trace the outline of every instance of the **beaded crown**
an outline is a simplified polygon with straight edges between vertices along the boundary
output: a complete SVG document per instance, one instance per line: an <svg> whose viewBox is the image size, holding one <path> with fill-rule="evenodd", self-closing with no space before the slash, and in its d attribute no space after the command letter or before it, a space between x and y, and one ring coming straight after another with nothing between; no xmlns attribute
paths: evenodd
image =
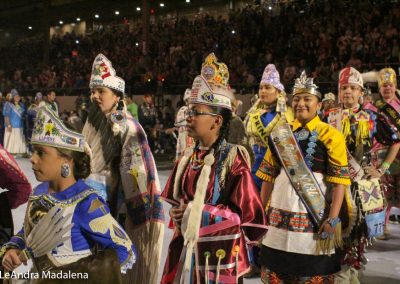
<svg viewBox="0 0 400 284"><path fill-rule="evenodd" d="M379 87L386 83L393 83L396 87L397 85L397 80L395 71L391 68L383 68L383 69L379 71L378 78L378 83Z"/></svg>
<svg viewBox="0 0 400 284"><path fill-rule="evenodd" d="M297 95L301 93L308 93L316 96L321 99L321 93L317 90L318 86L313 82L313 78L309 77L307 77L306 72L303 70L300 76L300 77L295 80L295 84L293 90L293 96Z"/></svg>
<svg viewBox="0 0 400 284"><path fill-rule="evenodd" d="M219 62L218 63L217 58L214 53L210 53L206 58L202 66L201 72L201 76L203 76L211 86L215 86L219 87L226 88L228 87L229 75L228 67L225 63Z"/></svg>

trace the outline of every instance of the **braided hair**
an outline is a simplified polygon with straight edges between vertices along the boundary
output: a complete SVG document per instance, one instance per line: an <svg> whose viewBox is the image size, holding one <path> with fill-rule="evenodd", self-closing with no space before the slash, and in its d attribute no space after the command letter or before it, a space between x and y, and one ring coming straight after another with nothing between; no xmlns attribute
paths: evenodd
<svg viewBox="0 0 400 284"><path fill-rule="evenodd" d="M223 140L225 140L227 137L231 119L232 119L232 111L228 109L220 107L211 107L212 112L222 116L223 120L222 125L219 131L219 134L217 139L214 143L211 148L214 148L215 152L219 150L219 147Z"/></svg>

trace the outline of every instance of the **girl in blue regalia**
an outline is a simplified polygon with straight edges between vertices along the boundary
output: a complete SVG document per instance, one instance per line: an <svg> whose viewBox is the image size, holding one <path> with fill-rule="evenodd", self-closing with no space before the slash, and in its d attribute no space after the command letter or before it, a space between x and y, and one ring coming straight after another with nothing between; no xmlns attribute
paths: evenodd
<svg viewBox="0 0 400 284"><path fill-rule="evenodd" d="M21 102L21 98L18 93L14 88L11 92L11 101L7 103L3 106L3 111L5 128L4 139L4 148L12 154L22 154L26 153L26 146L24 133L23 129L24 125L24 116L26 112L25 106Z"/></svg>
<svg viewBox="0 0 400 284"><path fill-rule="evenodd" d="M284 87L280 80L280 76L274 64L268 64L263 73L259 88L259 98L248 112L245 121L246 131L249 137L249 141L253 151L254 159L251 169L252 176L259 192L261 192L262 181L263 180L256 176L256 172L261 165L268 147L268 137L273 128L280 119L280 115L277 114L276 107L279 97L284 98ZM251 271L244 277L252 277L258 275L258 259L259 251L257 246L254 246L252 250L249 250L249 254L252 264ZM287 121L293 121L293 113L290 107L285 114Z"/></svg>
<svg viewBox="0 0 400 284"><path fill-rule="evenodd" d="M136 261L136 252L134 246L124 230L111 215L109 208L102 198L82 180L90 174L90 151L81 134L71 131L65 127L55 113L48 108L44 107L39 110L33 131L32 139L33 151L31 161L33 171L37 180L43 182L34 191L29 199L23 228L7 243L0 249L0 257L3 267L7 270L12 271L31 258L33 262L33 272L50 271L76 272L87 273L88 283L121 283L121 274L131 268Z"/></svg>
<svg viewBox="0 0 400 284"><path fill-rule="evenodd" d="M265 155L268 145L267 141L270 132L279 119L279 114L277 117L276 107L279 96L285 93L283 84L280 81L280 76L274 64L268 64L263 73L259 88L259 98L248 112L245 121L246 131L250 139L250 143L254 154L255 160L251 169L252 175L259 191L261 191L262 180L255 175ZM289 107L286 116L288 121L293 121L293 112Z"/></svg>

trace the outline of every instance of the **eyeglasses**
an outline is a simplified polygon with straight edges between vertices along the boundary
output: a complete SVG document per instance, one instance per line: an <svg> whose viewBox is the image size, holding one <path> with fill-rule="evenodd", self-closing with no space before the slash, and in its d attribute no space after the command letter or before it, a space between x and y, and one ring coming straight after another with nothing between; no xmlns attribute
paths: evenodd
<svg viewBox="0 0 400 284"><path fill-rule="evenodd" d="M190 109L186 110L184 114L186 118L187 117L192 117L201 115L205 115L218 116L218 114L209 112L204 112L198 111L195 109Z"/></svg>

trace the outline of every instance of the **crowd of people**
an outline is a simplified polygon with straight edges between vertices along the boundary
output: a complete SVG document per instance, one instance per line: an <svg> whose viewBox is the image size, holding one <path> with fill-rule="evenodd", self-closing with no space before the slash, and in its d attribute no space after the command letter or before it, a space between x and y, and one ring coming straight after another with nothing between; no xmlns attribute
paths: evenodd
<svg viewBox="0 0 400 284"><path fill-rule="evenodd" d="M104 28L84 37L73 34L55 35L50 40L50 57L48 65L43 65L41 56L43 53L41 40L37 38L23 40L0 50L3 60L0 75L0 90L4 92L14 88L19 90L51 88L79 89L87 87L90 61L98 52L102 52L118 64L130 90L137 91L144 85L162 85L166 88L179 85L181 91L187 87L201 65L202 60L208 52L215 51L231 68L231 86L253 87L255 91L264 66L268 63L274 62L282 75L282 82L289 90L293 85L293 81L299 70L304 69L315 77L322 87L330 86L334 83L340 69L347 65L355 66L359 71L378 69L390 62L396 69L399 65L399 30L400 8L396 4L389 1L370 1L315 1L310 5L300 5L274 6L272 10L253 6L230 12L228 17L212 17L206 14L190 19L182 17L157 21L150 25L149 39L146 45L148 54L143 54L142 29L140 21L129 31L129 26Z"/></svg>
<svg viewBox="0 0 400 284"><path fill-rule="evenodd" d="M21 97L16 89L12 89L11 92L4 96L0 92L0 142L5 148L9 152L20 157L29 157L31 153L30 139L36 115L39 108L47 104L51 106L54 111L58 113L63 122L70 125L78 131L82 130L88 114L87 112L91 103L87 96L81 96L76 99L74 110L70 111L65 110L59 111L56 99L56 92L52 90L47 92L44 97L39 91L34 97L28 96ZM177 142L177 130L174 129L175 109L170 99L165 100L164 107L156 106L154 102L154 96L150 94L143 96L143 103L138 104L133 101L131 96L125 96L125 103L129 112L135 119L141 123L145 130L148 137L150 147L155 154L167 154L171 156L175 155L175 146ZM176 108L182 106L183 102L178 101Z"/></svg>
<svg viewBox="0 0 400 284"><path fill-rule="evenodd" d="M29 199L29 208L39 202L49 202L46 196L59 196L47 205L48 213L37 223L34 210L30 210L23 229L1 248L0 254L4 268L11 271L32 257L37 271L45 268L40 260L44 250L51 250L52 257L45 262L55 271L67 269L88 273L92 280L97 279L96 269L90 268L93 258L107 263L107 253L116 252L121 267L109 271L109 279L131 283L140 279L152 284L156 282L164 229L161 199L171 204L169 227L174 230L162 276L161 283L208 281L243 283L243 277L260 276L263 283L302 283L306 281L325 283L358 283L358 271L366 264L365 249L375 238L390 239L388 224L391 207L399 207L398 171L400 94L397 89L397 74L392 68L362 74L353 67L345 67L339 72L337 96L330 92L323 96L313 78L308 76L305 70L297 78L289 101L275 65L267 64L260 80L258 96L243 122L236 114L237 101L229 83L229 68L212 53L204 59L200 75L196 76L190 89L185 92L183 105L179 110L174 124L168 125L181 136L176 162L163 191L161 191L153 154L156 148L152 134L157 123L157 114L151 94L144 96L144 103L138 106L125 96L125 81L117 76L110 61L101 53L95 58L89 84L92 102L80 133L73 130L71 120L60 118L54 92L49 92L45 103L39 102L30 141L33 147L31 160L37 180L46 182L35 188ZM75 224L61 222L67 215L66 210L58 210L65 197L64 190L78 200L79 211L71 207L74 215L86 209L89 215ZM7 128L13 119L8 108L20 114L25 110L14 89L10 95L12 99L3 106ZM378 82L379 99L364 101L366 82ZM50 223L61 224L42 238L25 234ZM60 232L68 232L74 226L85 234L71 233L72 243L62 243ZM83 253L92 248L93 241L105 250L95 253ZM78 249L75 237L87 239L88 245ZM164 119L174 113L173 109L164 111ZM40 250L30 242L38 242L45 247ZM44 244L47 236L54 241ZM91 215L97 208L102 208L97 214Z"/></svg>

